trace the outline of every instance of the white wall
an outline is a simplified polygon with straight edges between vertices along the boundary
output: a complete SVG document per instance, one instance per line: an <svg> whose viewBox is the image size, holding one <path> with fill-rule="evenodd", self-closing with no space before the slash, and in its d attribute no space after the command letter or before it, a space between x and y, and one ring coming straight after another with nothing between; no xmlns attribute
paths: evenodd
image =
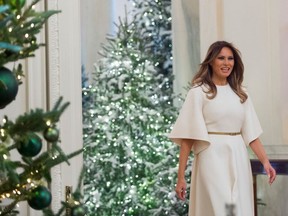
<svg viewBox="0 0 288 216"><path fill-rule="evenodd" d="M279 0L279 2L278 19L281 20L278 31L279 33L279 37L280 57L279 57L281 72L281 80L280 78L281 86L280 84L281 95L280 95L282 102L281 108L282 120L282 125L283 141L284 143L288 143L288 135L287 131L288 125L288 102L287 98L288 94L288 75L287 71L288 67L288 45L287 41L288 35L288 18L287 14L288 8L288 4L286 0Z"/></svg>

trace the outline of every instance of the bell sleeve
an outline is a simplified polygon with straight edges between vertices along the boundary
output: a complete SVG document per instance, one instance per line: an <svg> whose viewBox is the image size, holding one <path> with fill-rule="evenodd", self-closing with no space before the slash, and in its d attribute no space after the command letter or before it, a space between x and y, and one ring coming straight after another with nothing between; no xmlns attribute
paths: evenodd
<svg viewBox="0 0 288 216"><path fill-rule="evenodd" d="M197 154L208 147L210 143L208 134L202 111L203 103L203 92L201 87L196 87L191 89L190 89L183 104L172 130L168 136L175 144L181 145L182 139L194 139L192 150L194 151L194 154Z"/></svg>
<svg viewBox="0 0 288 216"><path fill-rule="evenodd" d="M249 95L247 99L244 103L244 111L245 109L244 120L243 125L241 130L243 139L247 147L248 146L251 142L259 137L263 131L256 113L251 99Z"/></svg>

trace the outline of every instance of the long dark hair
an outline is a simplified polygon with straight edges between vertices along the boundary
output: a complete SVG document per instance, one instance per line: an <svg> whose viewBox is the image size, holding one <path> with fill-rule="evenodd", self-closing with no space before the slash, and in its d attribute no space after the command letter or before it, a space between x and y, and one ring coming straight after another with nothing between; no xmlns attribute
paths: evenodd
<svg viewBox="0 0 288 216"><path fill-rule="evenodd" d="M243 89L242 86L244 70L244 66L241 58L241 54L239 50L235 48L233 44L225 41L218 41L210 45L205 58L204 61L200 64L200 68L192 80L192 85L200 85L204 84L209 87L206 93L208 98L212 99L216 96L217 92L216 86L212 80L212 68L210 64L217 56L221 51L223 47L227 47L232 51L234 58L234 65L233 69L231 73L227 78L227 80L233 91L239 96L241 103L244 103L248 97L248 96Z"/></svg>

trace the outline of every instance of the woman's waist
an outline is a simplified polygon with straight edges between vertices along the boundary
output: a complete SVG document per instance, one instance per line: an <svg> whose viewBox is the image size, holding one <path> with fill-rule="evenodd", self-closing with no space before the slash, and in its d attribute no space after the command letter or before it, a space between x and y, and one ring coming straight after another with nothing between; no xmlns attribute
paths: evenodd
<svg viewBox="0 0 288 216"><path fill-rule="evenodd" d="M208 134L211 135L219 135L232 136L236 136L241 135L241 132L239 131L208 131Z"/></svg>

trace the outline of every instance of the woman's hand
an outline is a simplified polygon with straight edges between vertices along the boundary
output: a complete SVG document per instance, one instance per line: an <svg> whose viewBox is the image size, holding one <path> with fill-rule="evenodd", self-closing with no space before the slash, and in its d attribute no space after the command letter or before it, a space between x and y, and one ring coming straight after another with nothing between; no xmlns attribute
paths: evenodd
<svg viewBox="0 0 288 216"><path fill-rule="evenodd" d="M178 178L177 184L175 190L177 195L179 199L184 200L185 200L186 194L186 189L185 172L187 161L191 151L193 144L193 140L189 139L183 139L181 144L179 158Z"/></svg>
<svg viewBox="0 0 288 216"><path fill-rule="evenodd" d="M269 184L271 185L274 181L276 177L276 172L274 168L271 165L265 151L263 146L259 138L258 138L254 140L250 143L250 146L253 151L256 155L262 164L269 179Z"/></svg>
<svg viewBox="0 0 288 216"><path fill-rule="evenodd" d="M275 170L271 165L269 161L267 161L267 162L263 164L265 170L269 180L268 180L270 185L273 183L276 177L276 172Z"/></svg>
<svg viewBox="0 0 288 216"><path fill-rule="evenodd" d="M185 179L181 179L183 180L178 180L177 183L175 190L178 198L182 200L185 200L186 196L186 183Z"/></svg>

